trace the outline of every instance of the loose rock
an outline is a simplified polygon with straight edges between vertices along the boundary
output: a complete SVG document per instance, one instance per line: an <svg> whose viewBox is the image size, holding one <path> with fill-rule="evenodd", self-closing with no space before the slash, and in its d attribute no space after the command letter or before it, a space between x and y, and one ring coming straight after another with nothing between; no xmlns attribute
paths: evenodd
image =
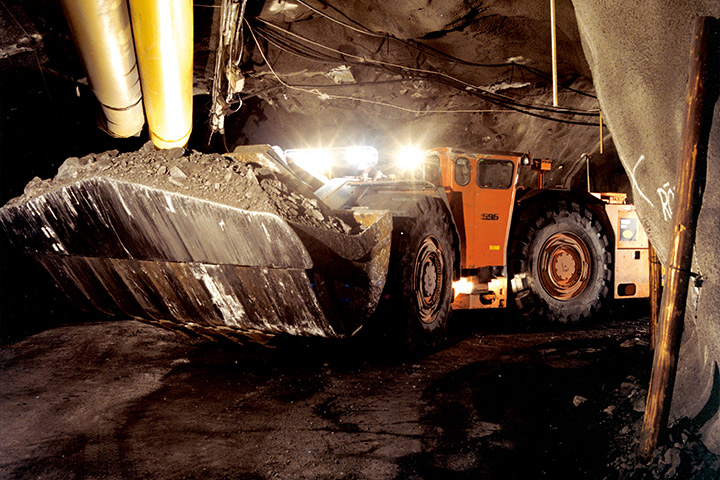
<svg viewBox="0 0 720 480"><path fill-rule="evenodd" d="M243 162L217 154L209 154L177 148L168 150L157 150L149 141L137 151L124 153L113 150L98 154L90 154L81 158L70 157L63 163L54 179L48 180L33 179L25 188L23 198L34 197L77 180L98 176L111 178L184 194L251 211L258 211L276 214L287 220L309 226L345 233L353 230L340 219L328 214L329 210L313 198L309 199L298 191L280 174L266 167L249 162ZM20 201L22 197L9 202Z"/></svg>

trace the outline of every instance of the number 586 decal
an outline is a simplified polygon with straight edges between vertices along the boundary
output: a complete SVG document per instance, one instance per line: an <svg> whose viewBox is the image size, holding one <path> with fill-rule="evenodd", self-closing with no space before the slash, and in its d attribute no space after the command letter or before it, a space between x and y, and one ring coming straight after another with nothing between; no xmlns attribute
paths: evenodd
<svg viewBox="0 0 720 480"><path fill-rule="evenodd" d="M499 220L499 216L498 214L490 213L482 213L481 215L481 219L487 221L495 221Z"/></svg>

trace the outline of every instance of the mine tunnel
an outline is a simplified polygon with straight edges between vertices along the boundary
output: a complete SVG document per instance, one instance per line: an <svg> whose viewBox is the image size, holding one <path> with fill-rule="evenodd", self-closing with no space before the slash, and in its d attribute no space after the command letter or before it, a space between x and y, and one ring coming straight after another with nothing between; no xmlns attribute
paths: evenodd
<svg viewBox="0 0 720 480"><path fill-rule="evenodd" d="M515 1L240 0L150 1L3 0L0 10L0 425L0 478L511 478L720 479L720 264L720 169L720 6L715 2L593 2L585 0Z"/></svg>

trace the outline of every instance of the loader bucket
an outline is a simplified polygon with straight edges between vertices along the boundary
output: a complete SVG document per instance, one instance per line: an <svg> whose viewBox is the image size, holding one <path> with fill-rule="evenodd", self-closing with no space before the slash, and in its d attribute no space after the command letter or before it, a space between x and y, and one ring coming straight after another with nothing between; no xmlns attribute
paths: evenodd
<svg viewBox="0 0 720 480"><path fill-rule="evenodd" d="M81 308L131 316L168 327L218 337L263 339L278 334L342 338L355 332L373 312L381 294L388 267L392 218L385 211L332 212L287 175L268 147L250 147L233 153L233 158L172 150L157 152L148 145L136 153L118 155L114 152L67 160L53 181L31 181L24 194L0 209L0 224L12 244L36 258L52 275L62 290Z"/></svg>

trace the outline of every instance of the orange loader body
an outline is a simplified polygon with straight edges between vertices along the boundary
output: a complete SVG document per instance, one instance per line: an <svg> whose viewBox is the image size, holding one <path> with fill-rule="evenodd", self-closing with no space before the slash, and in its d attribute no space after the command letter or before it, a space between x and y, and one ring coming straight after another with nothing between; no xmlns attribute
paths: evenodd
<svg viewBox="0 0 720 480"><path fill-rule="evenodd" d="M538 172L539 186L542 186L542 173L550 169L550 160L533 160L528 154L487 152L473 153L444 148L429 151L424 171L425 179L444 188L460 240L460 277L453 283L454 293L453 309L497 308L506 306L508 301L508 289L521 290L522 279L510 278L509 268L513 261L511 247L513 233L525 230L517 222L534 222L534 215L522 215L523 211L541 211L544 204L572 199L580 205L591 203L605 225L611 231L613 294L614 298L646 298L649 293L648 239L633 205L625 203L625 194L609 193L595 194L565 190L541 188L520 194L517 184L520 168L531 168ZM563 244L547 254L544 264L537 267L546 270L545 276L550 292L562 300L564 284L582 282L583 256L582 248ZM518 201L521 196L530 200Z"/></svg>

